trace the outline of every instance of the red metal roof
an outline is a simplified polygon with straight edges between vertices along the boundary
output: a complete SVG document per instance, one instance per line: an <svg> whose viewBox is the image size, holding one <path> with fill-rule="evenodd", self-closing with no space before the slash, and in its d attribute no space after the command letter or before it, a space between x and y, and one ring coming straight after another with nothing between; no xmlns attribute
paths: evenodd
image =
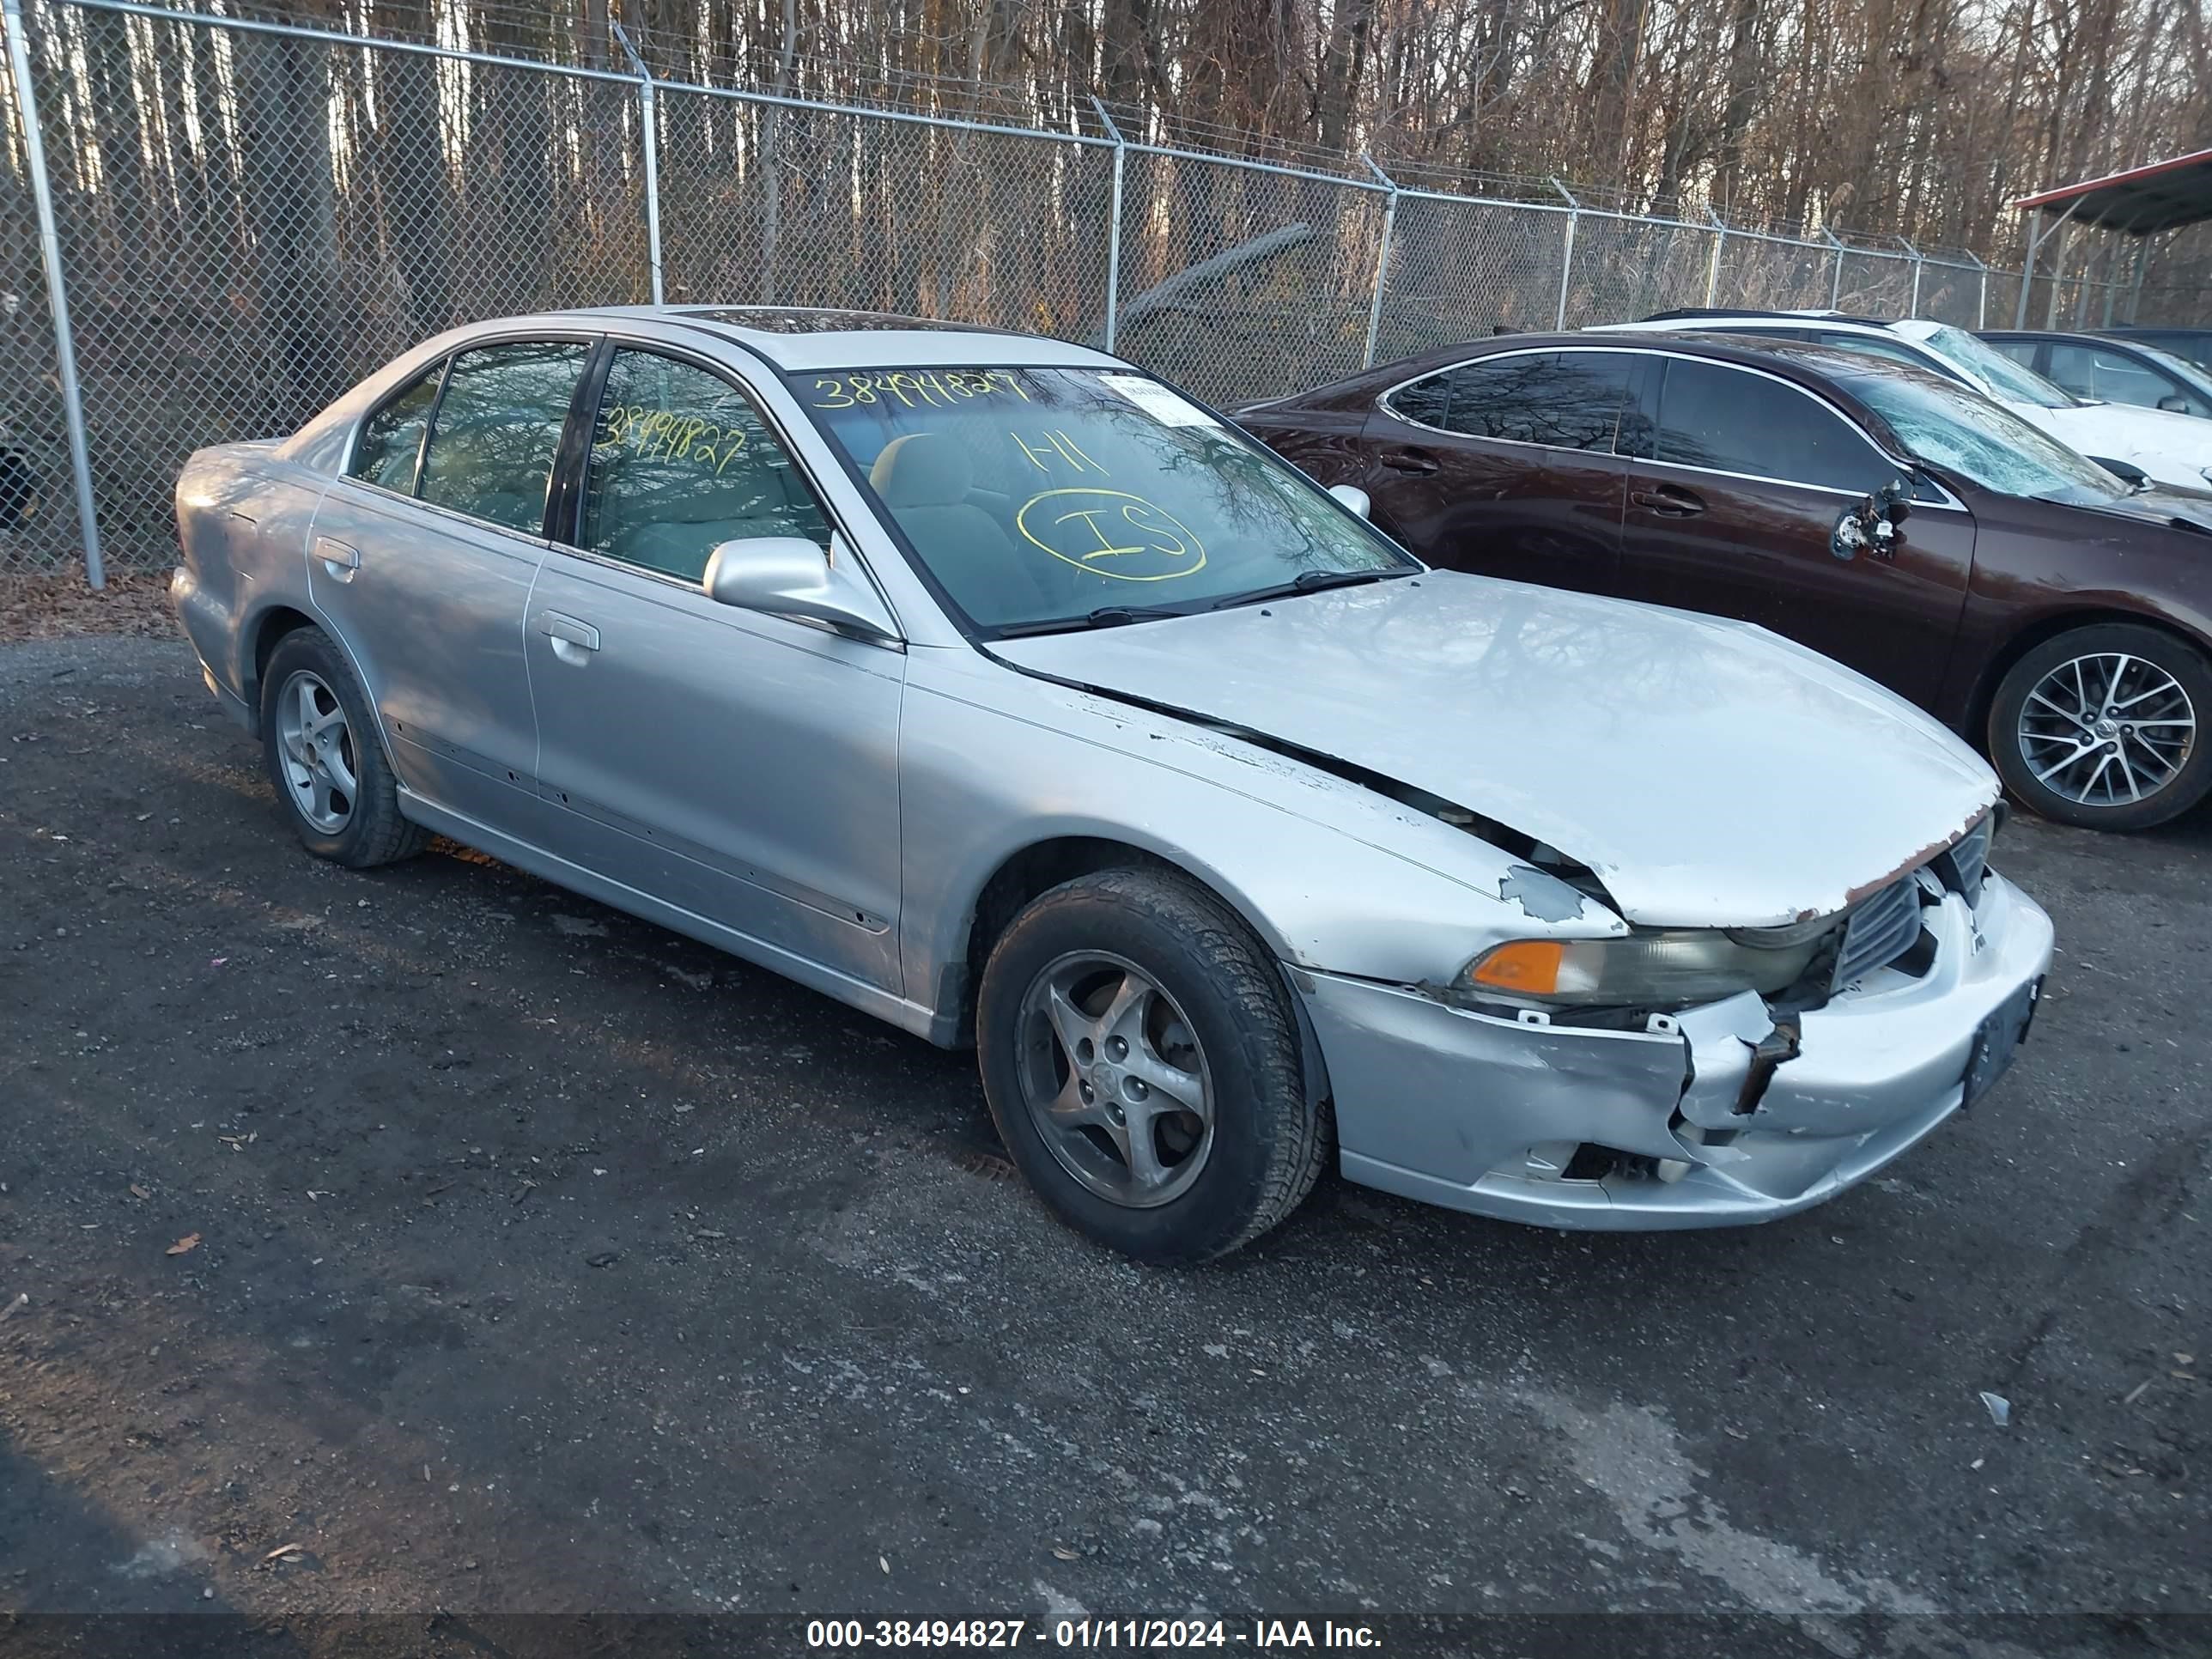
<svg viewBox="0 0 2212 1659"><path fill-rule="evenodd" d="M2024 197L2013 204L2017 210L2071 207L2071 221L2128 233L2149 234L2212 219L2212 149Z"/></svg>

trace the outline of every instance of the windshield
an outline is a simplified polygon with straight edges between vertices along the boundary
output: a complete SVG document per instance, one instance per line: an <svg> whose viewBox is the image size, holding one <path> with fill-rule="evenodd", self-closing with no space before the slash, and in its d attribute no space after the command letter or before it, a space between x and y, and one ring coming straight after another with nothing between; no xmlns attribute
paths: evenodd
<svg viewBox="0 0 2212 1659"><path fill-rule="evenodd" d="M1996 390L1998 396L2047 408L2077 407L2083 401L1963 330L1947 325L1934 327L1919 336L1928 346Z"/></svg>
<svg viewBox="0 0 2212 1659"><path fill-rule="evenodd" d="M1161 383L1130 371L981 368L866 370L792 377L794 392L849 461L936 582L974 625L991 632L1084 626L1218 607L1249 598L1418 572L1419 565L1273 454Z"/></svg>
<svg viewBox="0 0 2212 1659"><path fill-rule="evenodd" d="M1933 377L1901 374L1852 376L1851 389L1859 400L1880 415L1912 455L1996 492L2081 505L2098 505L2124 498L2131 492L2120 479L2014 414L1972 392Z"/></svg>

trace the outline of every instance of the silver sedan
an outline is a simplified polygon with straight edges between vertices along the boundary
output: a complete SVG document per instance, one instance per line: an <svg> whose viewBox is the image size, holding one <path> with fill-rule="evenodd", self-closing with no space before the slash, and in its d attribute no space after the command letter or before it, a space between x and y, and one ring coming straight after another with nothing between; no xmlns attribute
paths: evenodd
<svg viewBox="0 0 2212 1659"><path fill-rule="evenodd" d="M1075 345L865 314L659 307L543 314L459 329L408 352L288 439L202 450L181 476L175 603L214 692L264 744L276 799L309 850L356 869L407 856L436 833L744 957L943 1045L975 1044L989 1105L1013 1159L1049 1207L1091 1237L1144 1260L1189 1262L1236 1249L1287 1216L1332 1162L1352 1179L1469 1212L1563 1227L1653 1229L1765 1220L1808 1206L1881 1168L1990 1086L2024 1035L2052 945L2043 911L1988 867L1996 780L1948 732L1859 676L1753 627L1426 568L1366 524L1358 492L1324 493L1206 409L1126 363Z"/></svg>

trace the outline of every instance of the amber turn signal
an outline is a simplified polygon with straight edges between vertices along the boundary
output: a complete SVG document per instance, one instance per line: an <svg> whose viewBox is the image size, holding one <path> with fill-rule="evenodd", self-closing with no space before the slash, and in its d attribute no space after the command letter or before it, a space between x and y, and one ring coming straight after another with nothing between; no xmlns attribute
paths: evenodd
<svg viewBox="0 0 2212 1659"><path fill-rule="evenodd" d="M1564 943L1552 940L1529 939L1508 943L1487 953L1474 968L1471 976L1475 982L1504 991L1538 996L1555 994L1565 950Z"/></svg>

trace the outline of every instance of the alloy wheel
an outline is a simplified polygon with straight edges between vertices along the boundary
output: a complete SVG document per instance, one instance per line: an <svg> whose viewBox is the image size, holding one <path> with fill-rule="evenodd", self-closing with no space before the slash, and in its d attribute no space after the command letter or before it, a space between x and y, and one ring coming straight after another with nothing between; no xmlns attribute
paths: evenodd
<svg viewBox="0 0 2212 1659"><path fill-rule="evenodd" d="M295 808L319 833L331 836L342 833L352 817L358 798L358 767L355 741L343 707L334 690L317 674L302 669L287 680L277 699L277 734L283 755L282 773Z"/></svg>
<svg viewBox="0 0 2212 1659"><path fill-rule="evenodd" d="M1145 971L1122 957L1101 951L1062 956L1038 975L1024 997L1019 1013L1019 1076L1024 1103L1039 1135L1059 1164L1094 1194L1126 1207L1148 1208L1168 1203L1187 1191L1200 1175L1212 1151L1215 1124L1211 1074L1192 1025L1171 997Z"/></svg>
<svg viewBox="0 0 2212 1659"><path fill-rule="evenodd" d="M2027 692L2017 726L2021 755L2036 781L2075 805L2095 807L2127 805L2151 798L2180 775L2193 750L2197 725L2193 705L2185 690L2172 675L2148 658L2123 653L2103 653L2070 659L2054 666Z"/></svg>

